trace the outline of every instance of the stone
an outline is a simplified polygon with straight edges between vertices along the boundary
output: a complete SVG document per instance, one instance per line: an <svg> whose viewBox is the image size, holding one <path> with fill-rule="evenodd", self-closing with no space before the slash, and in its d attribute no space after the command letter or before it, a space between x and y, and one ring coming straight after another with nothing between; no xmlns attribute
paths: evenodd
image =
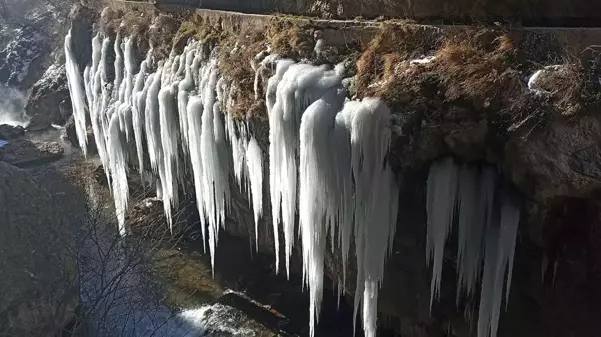
<svg viewBox="0 0 601 337"><path fill-rule="evenodd" d="M0 229L0 266L2 273L0 280L0 322L0 333L4 335L17 336L39 336L60 334L62 330L75 316L75 311L79 301L77 282L73 274L75 269L74 256L68 256L65 242L69 239L66 222L54 198L33 179L29 173L7 163L0 161Z"/></svg>
<svg viewBox="0 0 601 337"><path fill-rule="evenodd" d="M76 148L80 148L75 127L73 116L71 115L65 125L64 132L63 136L68 140L70 144ZM89 126L87 132L87 151L89 155L93 155L97 154L97 149L93 132L91 126Z"/></svg>
<svg viewBox="0 0 601 337"><path fill-rule="evenodd" d="M64 65L59 65L55 64L48 68L40 80L36 82L29 92L25 108L25 112L31 119L27 127L28 130L41 130L49 128L52 124L59 125L64 125L72 113L72 109L66 74Z"/></svg>
<svg viewBox="0 0 601 337"><path fill-rule="evenodd" d="M0 125L0 139L6 140L10 140L22 137L24 135L24 131L23 127L19 126L14 126L6 124L2 124L4 125Z"/></svg>
<svg viewBox="0 0 601 337"><path fill-rule="evenodd" d="M6 145L0 148L0 161L4 161L12 165L19 167L23 167L51 162L62 158L64 153L64 148L56 142L31 141L23 139L19 139L10 142Z"/></svg>
<svg viewBox="0 0 601 337"><path fill-rule="evenodd" d="M521 133L517 133L511 137L505 148L505 169L519 188L539 201L560 197L570 197L589 198L601 189L601 152L597 146L601 141L601 122L593 116L584 116L572 121L556 121L546 128L532 133L526 136Z"/></svg>

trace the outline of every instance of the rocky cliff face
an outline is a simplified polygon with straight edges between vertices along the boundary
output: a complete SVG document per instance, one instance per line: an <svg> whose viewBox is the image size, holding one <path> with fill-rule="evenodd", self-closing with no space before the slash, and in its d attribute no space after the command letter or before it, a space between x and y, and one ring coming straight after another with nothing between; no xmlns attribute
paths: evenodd
<svg viewBox="0 0 601 337"><path fill-rule="evenodd" d="M1 248L0 266L4 272L0 280L0 332L9 335L49 336L60 332L72 318L78 301L77 288L66 284L74 275L74 257L70 260L63 250L65 241L71 239L65 231L63 216L54 203L52 197L36 183L28 173L0 160L0 215L3 220L0 225L3 234L0 238Z"/></svg>
<svg viewBox="0 0 601 337"><path fill-rule="evenodd" d="M30 130L38 130L48 128L51 124L60 125L64 125L72 113L72 108L64 65L53 64L46 71L40 80L37 81L30 90L25 109L26 114L31 118L27 128Z"/></svg>
<svg viewBox="0 0 601 337"><path fill-rule="evenodd" d="M0 94L3 100L10 100L19 107L17 112L20 116L24 107L27 113L25 120L35 117L31 126L33 131L49 127L52 124L64 124L70 113L70 100L64 94L67 89L64 73L61 79L61 70L50 67L55 63L62 64L63 44L64 36L70 23L67 18L72 1L45 2L41 4L36 1L4 1L0 3L0 63L0 84L9 88L8 90L21 92L26 97L29 90L33 87L27 99L27 107L24 102L18 102L6 95ZM56 93L56 98L48 98Z"/></svg>
<svg viewBox="0 0 601 337"><path fill-rule="evenodd" d="M597 245L600 239L598 198L601 188L598 169L601 159L598 149L601 133L598 117L600 84L596 58L572 59L560 65L552 65L558 58L548 58L551 52L562 56L560 45L573 46L570 36L517 30L425 27L415 25L394 24L383 26L369 44L356 49L330 48L344 55L333 55L332 60L350 59L349 81L355 82L357 97L377 96L391 107L394 132L389 158L400 184L399 216L391 256L388 260L378 304L381 325L407 336L469 336L474 328L463 318L475 309L466 303L456 303L456 274L457 252L451 248L445 250L441 299L430 313L430 272L426 263L426 181L430 164L438 158L451 156L458 162L494 166L501 172L506 183L521 194L523 214L519 232L511 294L506 313L502 315L499 336L532 336L561 335L594 336L601 308L597 289L601 260ZM252 98L253 72L241 70L246 63L259 70L256 81L260 93L274 70L260 65L254 58L267 39L273 53L317 63L329 62L314 56L322 51L313 48L321 32L313 26L301 27L292 23L276 24L258 38L247 31L233 38L221 30L227 23L220 20L219 27L204 27L178 34L181 40L193 36L228 51L219 56L224 76L231 76L240 100ZM248 200L235 186L230 186L234 196L225 230L234 235L254 238L255 228ZM241 110L264 153L268 153L269 127L267 116L245 104ZM259 227L259 249L274 252L275 241L268 206ZM538 71L536 61L559 70L559 78L538 86L531 75ZM339 255L326 248L326 275L334 282L341 275ZM353 261L350 261L345 293L350 301L355 291ZM298 242L295 247L292 271L300 271L301 251ZM269 205L268 196L264 193L263 205ZM451 234L451 241L456 241L456 234ZM263 191L271 189L266 182Z"/></svg>

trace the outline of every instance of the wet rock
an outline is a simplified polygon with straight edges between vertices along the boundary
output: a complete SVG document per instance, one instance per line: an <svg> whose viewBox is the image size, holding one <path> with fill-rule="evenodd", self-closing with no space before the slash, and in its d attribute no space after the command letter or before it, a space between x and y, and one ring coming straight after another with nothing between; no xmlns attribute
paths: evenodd
<svg viewBox="0 0 601 337"><path fill-rule="evenodd" d="M15 126L4 124L0 126L0 139L6 140L10 140L22 137L24 135L24 131L23 127L19 126Z"/></svg>
<svg viewBox="0 0 601 337"><path fill-rule="evenodd" d="M60 125L64 125L72 114L72 110L66 74L64 65L59 65L55 64L48 68L40 80L34 84L29 93L25 107L26 114L31 118L30 122L27 127L28 130L41 130L51 127L51 124Z"/></svg>
<svg viewBox="0 0 601 337"><path fill-rule="evenodd" d="M247 312L231 306L217 303L211 306L201 308L195 311L196 321L201 322L207 333L212 336L223 337L236 337L251 336L274 337L279 335L277 331L273 331L267 328L257 321L247 315ZM192 311L188 311L188 315L192 314Z"/></svg>
<svg viewBox="0 0 601 337"><path fill-rule="evenodd" d="M56 142L51 142L31 141L23 139L19 139L8 142L10 143L0 148L0 160L19 167L24 167L32 165L38 165L54 161L60 159L64 153L64 148Z"/></svg>
<svg viewBox="0 0 601 337"><path fill-rule="evenodd" d="M3 271L0 281L0 333L8 336L37 336L54 335L62 330L73 318L79 299L76 282L69 283L76 279L73 274L75 257L67 255L65 243L70 241L65 219L52 196L38 185L27 172L0 160L0 230L2 234L0 238L0 267Z"/></svg>

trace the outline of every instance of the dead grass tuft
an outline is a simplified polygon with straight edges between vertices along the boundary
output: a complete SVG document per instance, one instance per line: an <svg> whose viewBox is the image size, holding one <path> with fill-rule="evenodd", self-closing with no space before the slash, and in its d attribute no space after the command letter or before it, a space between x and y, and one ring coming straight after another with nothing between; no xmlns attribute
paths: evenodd
<svg viewBox="0 0 601 337"><path fill-rule="evenodd" d="M230 36L222 40L220 44L219 57L219 61L220 69L224 76L232 81L232 106L229 107L232 114L235 118L243 118L262 115L264 111L264 105L259 104L255 99L254 86L255 71L252 69L259 67L255 59L256 55L265 50L265 37L263 33L258 31L243 33L237 36Z"/></svg>
<svg viewBox="0 0 601 337"><path fill-rule="evenodd" d="M120 10L116 10L110 7L107 7L102 11L99 22L102 29L106 35L111 36L116 36L117 33L121 24L121 19L124 15L124 12Z"/></svg>
<svg viewBox="0 0 601 337"><path fill-rule="evenodd" d="M119 28L119 32L124 36L127 36L134 39L138 51L141 56L144 55L149 48L149 31L154 15L148 13L129 11L121 19L122 23Z"/></svg>
<svg viewBox="0 0 601 337"><path fill-rule="evenodd" d="M374 82L388 81L398 72L397 65L403 61L411 58L429 54L439 43L437 34L432 34L432 31L426 31L424 27L411 24L403 24L399 25L387 24L383 24L378 34L370 42L367 46L363 46L363 52L357 63L357 82L359 95L366 95L372 93L368 86Z"/></svg>
<svg viewBox="0 0 601 337"><path fill-rule="evenodd" d="M267 34L267 38L271 47L273 52L285 58L299 59L312 57L315 41L314 43L313 30L311 29L306 29L293 22L276 18L274 18Z"/></svg>
<svg viewBox="0 0 601 337"><path fill-rule="evenodd" d="M176 52L180 53L184 48L190 38L193 38L203 43L211 42L215 43L222 39L224 34L218 27L210 26L203 24L202 20L193 18L189 18L186 20L182 21L172 41L172 47Z"/></svg>
<svg viewBox="0 0 601 337"><path fill-rule="evenodd" d="M519 74L516 68L516 49L510 36L488 29L467 29L449 38L437 53L434 65L435 71L440 75L440 82L444 91L445 100L452 101L459 99L466 99L472 102L476 108L486 108L495 103L500 103L504 100L510 100L521 94L523 87Z"/></svg>

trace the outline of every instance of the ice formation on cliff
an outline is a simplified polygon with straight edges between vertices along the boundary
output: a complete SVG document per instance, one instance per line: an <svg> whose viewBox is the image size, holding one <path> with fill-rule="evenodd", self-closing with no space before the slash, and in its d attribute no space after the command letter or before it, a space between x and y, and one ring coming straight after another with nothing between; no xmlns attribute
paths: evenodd
<svg viewBox="0 0 601 337"><path fill-rule="evenodd" d="M252 65L256 72L255 95L259 93L257 80L262 66L274 69L276 73L268 80L265 96L269 119L269 182L276 255L276 269L279 269L279 233L283 232L287 275L296 232L300 234L304 278L310 293L310 329L312 335L318 319L323 289L324 255L328 247L341 256L344 271L338 287L344 288L351 241L355 242L357 270L355 313L361 312L366 336L375 336L378 289L383 277L385 259L391 251L397 223L398 189L387 159L391 135L388 107L379 100L348 101L345 97L339 69L301 64L263 52ZM230 200L230 166L241 190L246 190L253 210L257 246L259 221L263 211L264 167L262 150L245 121L235 121L229 110L231 106L231 83L220 74L216 52L207 53L203 44L190 40L180 56L174 52L165 60L155 63L153 48L139 65L132 38L119 36L114 41L100 33L92 39L92 62L81 75L71 48L71 33L65 39L67 70L79 142L85 151L87 110L100 156L114 196L120 234L126 234L125 215L129 191L127 181L128 164L136 164L141 175L145 172L146 154L157 183L157 196L162 198L170 225L172 209L177 207L179 190L186 168L190 163L203 238L208 244L213 263L220 228L224 226ZM431 304L440 291L445 244L455 222L458 230L457 301L463 296L474 299L477 285L481 280L478 332L479 337L496 336L506 272L505 303L510 290L519 208L510 195L499 191L498 174L491 167L459 166L449 158L432 164L427 187L428 234L427 239L427 258L432 267ZM111 45L116 57L112 65L107 61ZM116 70L111 84L107 70L110 66ZM295 231L295 219L298 213L300 226Z"/></svg>
<svg viewBox="0 0 601 337"><path fill-rule="evenodd" d="M462 293L469 299L474 300L477 283L481 279L480 298L477 331L478 337L496 337L503 298L504 283L506 278L505 301L507 307L512 274L516 235L519 223L520 209L507 187L502 188L496 169L486 166L482 168L466 164L459 166L450 157L433 163L430 169L427 188L428 194L428 231L427 254L428 260L434 260L431 290L431 300L439 294L444 251L447 238L455 221L458 223L457 302L459 303Z"/></svg>

